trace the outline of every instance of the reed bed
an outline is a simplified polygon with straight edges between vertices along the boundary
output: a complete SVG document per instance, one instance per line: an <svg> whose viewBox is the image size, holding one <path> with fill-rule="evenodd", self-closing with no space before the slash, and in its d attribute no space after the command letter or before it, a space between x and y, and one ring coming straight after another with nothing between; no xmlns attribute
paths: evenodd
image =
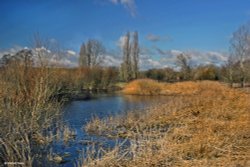
<svg viewBox="0 0 250 167"><path fill-rule="evenodd" d="M95 128L99 134L104 135L112 134L112 137L119 137L128 138L131 142L127 152L129 156L120 157L117 155L107 153L108 158L105 157L97 159L93 159L89 166L125 166L129 167L136 166L140 167L151 166L235 166L250 166L250 112L250 98L249 94L243 91L230 88L223 84L216 82L209 81L195 82L185 82L173 84L166 84L155 82L151 80L147 83L148 80L134 81L126 86L123 92L127 94L154 95L151 91L156 89L155 84L160 94L167 95L171 95L169 100L162 104L153 107L140 114L137 112L131 112L125 116L111 117L104 120L94 119L86 125L86 130L94 134ZM145 90L145 85L152 90ZM115 164L110 162L116 162Z"/></svg>

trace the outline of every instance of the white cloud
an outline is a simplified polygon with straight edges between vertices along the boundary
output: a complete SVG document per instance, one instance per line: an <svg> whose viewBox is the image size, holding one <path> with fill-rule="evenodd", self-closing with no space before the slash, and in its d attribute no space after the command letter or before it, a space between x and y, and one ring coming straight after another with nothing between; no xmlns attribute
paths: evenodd
<svg viewBox="0 0 250 167"><path fill-rule="evenodd" d="M178 50L170 50L170 54L176 56L177 56L183 53L182 51Z"/></svg>
<svg viewBox="0 0 250 167"><path fill-rule="evenodd" d="M162 60L169 64L170 63L176 63L172 60L176 60L176 56L177 56L183 53L184 54L188 55L190 58L191 64L195 66L200 65L208 64L208 61L210 64L214 64L219 66L225 63L228 59L228 53L224 52L211 51L207 51L189 50L185 51L177 50L163 50L155 46L154 48L157 52L157 54L154 54L160 56Z"/></svg>
<svg viewBox="0 0 250 167"><path fill-rule="evenodd" d="M17 45L12 48L4 50L0 50L0 58L4 55L9 54L13 55L14 54L20 50L25 48L22 47Z"/></svg>
<svg viewBox="0 0 250 167"><path fill-rule="evenodd" d="M117 4L121 4L122 5L128 10L131 15L131 16L135 17L136 15L136 9L135 0L109 0L110 2L117 5Z"/></svg>
<svg viewBox="0 0 250 167"><path fill-rule="evenodd" d="M122 62L121 58L110 55L105 55L103 61L102 59L103 63L101 63L105 66L114 66L119 67Z"/></svg>
<svg viewBox="0 0 250 167"><path fill-rule="evenodd" d="M51 53L51 51L43 46L39 48L35 48L35 51L38 52L44 52Z"/></svg>
<svg viewBox="0 0 250 167"><path fill-rule="evenodd" d="M32 49L32 50L34 57L35 64L37 65L39 64L38 62L42 59L42 61L46 61L48 64L53 66L55 65L59 66L72 67L76 67L77 65L77 61L76 57L77 55L75 51L71 50L67 50L60 53L61 54L56 53L56 54L51 51L45 47L43 46L41 47ZM0 59L3 55L7 54L15 55L17 52L23 49L30 49L27 47L15 46L15 47L5 50L1 50L0 53ZM41 58L39 56L38 58L38 53L42 54L41 55Z"/></svg>
<svg viewBox="0 0 250 167"><path fill-rule="evenodd" d="M70 56L76 56L76 52L72 50L67 50L66 53Z"/></svg>
<svg viewBox="0 0 250 167"><path fill-rule="evenodd" d="M168 64L161 60L157 60L152 58L143 58L139 60L139 64L140 70L144 70L156 68L156 69L170 67L172 66ZM147 57L149 56L144 56Z"/></svg>
<svg viewBox="0 0 250 167"><path fill-rule="evenodd" d="M219 66L224 64L228 59L228 53L219 52L213 51L206 51L204 52L192 50L193 51L186 51L187 54L190 55L192 64L195 65L213 64L217 65Z"/></svg>
<svg viewBox="0 0 250 167"><path fill-rule="evenodd" d="M145 63L146 62L153 67L156 67L154 68L159 67L161 66L161 63L158 61L150 59L147 59L147 60L142 63Z"/></svg>
<svg viewBox="0 0 250 167"><path fill-rule="evenodd" d="M59 53L53 53L48 49L44 47L42 47L38 48L32 49L32 51L34 55L35 64L37 65L39 64L40 58L39 59L38 54L39 52L42 56L42 61L46 61L45 62L52 66L71 67L77 67L78 65L78 56L79 56L75 51L71 50L65 50ZM122 62L122 58L120 57L114 56L111 54L109 55L104 55L103 57L102 64L100 65L107 66L114 66L119 67ZM13 55L19 51L26 48L18 46L5 50L0 51L0 59L3 55L7 54L11 54Z"/></svg>
<svg viewBox="0 0 250 167"><path fill-rule="evenodd" d="M76 67L78 65L77 62L74 62L66 58L59 59L53 58L52 57L49 61L49 64L53 66L53 65L56 66L71 67Z"/></svg>
<svg viewBox="0 0 250 167"><path fill-rule="evenodd" d="M186 51L176 50L163 50L156 47L153 49L148 48L147 47L147 52L143 52L143 55L140 56L140 65L141 69L157 68L161 68L170 67L176 69L178 69L176 62L176 58L180 53L187 54L190 58L190 64L193 66L203 65L212 64L219 66L223 65L227 60L229 55L225 52L209 51L204 51L190 50ZM156 53L152 52L148 51L149 50L156 50ZM154 53L155 54L148 54L150 53Z"/></svg>
<svg viewBox="0 0 250 167"><path fill-rule="evenodd" d="M151 53L154 53L148 48L143 48L147 50L143 52L141 52L139 62L139 66L140 70L145 70L155 68L164 68L168 66L168 65L158 59L154 58Z"/></svg>

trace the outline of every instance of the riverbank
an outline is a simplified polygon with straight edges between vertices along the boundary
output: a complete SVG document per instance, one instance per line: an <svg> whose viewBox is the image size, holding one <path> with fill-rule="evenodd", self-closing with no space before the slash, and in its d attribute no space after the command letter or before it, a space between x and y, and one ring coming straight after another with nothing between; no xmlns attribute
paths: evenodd
<svg viewBox="0 0 250 167"><path fill-rule="evenodd" d="M123 88L125 84L126 83L118 83L116 84L106 88L100 88L82 89L65 89L62 91L60 91L52 96L51 99L55 99L58 101L66 101L83 100L89 100L93 98L94 98L95 95L100 94L113 94L121 91Z"/></svg>
<svg viewBox="0 0 250 167"><path fill-rule="evenodd" d="M249 114L250 108L250 95L240 90L232 89L220 83L211 81L193 82L186 82L171 84L164 84L152 81L148 83L144 81L135 81L127 85L124 89L124 93L128 94L151 95L171 95L171 99L162 104L152 107L140 114L136 112L130 112L124 117L117 116L108 118L104 120L94 119L86 125L85 130L94 133L107 135L112 134L112 137L117 137L128 138L130 141L130 146L122 155L118 154L119 146L110 152L107 152L103 157L89 161L88 166L145 166L250 166L249 154L250 136Z"/></svg>

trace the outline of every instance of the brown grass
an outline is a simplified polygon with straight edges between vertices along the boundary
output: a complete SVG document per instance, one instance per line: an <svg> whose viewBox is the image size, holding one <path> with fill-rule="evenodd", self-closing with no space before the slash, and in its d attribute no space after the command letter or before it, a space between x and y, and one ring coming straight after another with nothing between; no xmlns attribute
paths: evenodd
<svg viewBox="0 0 250 167"><path fill-rule="evenodd" d="M199 82L194 82L190 81L184 82L178 82L174 84L170 84L164 83L149 79L138 79L140 80L135 80L126 85L123 91L124 94L137 95L192 95L200 92L202 88Z"/></svg>
<svg viewBox="0 0 250 167"><path fill-rule="evenodd" d="M160 83L150 79L139 79L141 80L137 80L133 81L126 85L124 89L123 88L123 92L124 94L141 95L157 95L161 94L161 92L163 88L163 84Z"/></svg>
<svg viewBox="0 0 250 167"><path fill-rule="evenodd" d="M220 83L211 81L193 82L185 82L173 84L163 84L150 80L147 88L152 88L154 84L161 89L159 94L170 95L179 95L177 96L170 96L169 100L164 104L150 108L142 114L134 112L129 113L126 117L120 117L109 119L102 121L90 122L88 127L97 126L98 122L105 125L104 132L97 132L100 134L107 134L109 131L113 133L115 128L118 136L131 139L132 143L128 152L132 152L133 157L125 157L121 158L117 162L118 156L111 157L116 160L116 164L110 164L103 159L105 165L97 165L100 166L136 166L140 167L149 166L240 166L250 166L250 95L241 91L230 88ZM153 95L150 91L144 90L143 84L149 80L140 80L129 83L123 91L128 94ZM123 133L119 136L119 131ZM98 162L102 161L101 157Z"/></svg>

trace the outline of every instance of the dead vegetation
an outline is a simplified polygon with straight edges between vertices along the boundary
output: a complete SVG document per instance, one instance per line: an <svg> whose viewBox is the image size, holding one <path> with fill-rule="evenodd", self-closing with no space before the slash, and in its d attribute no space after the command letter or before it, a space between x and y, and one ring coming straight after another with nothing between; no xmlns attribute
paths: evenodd
<svg viewBox="0 0 250 167"><path fill-rule="evenodd" d="M0 136L0 163L4 165L4 162L17 162L24 163L25 166L32 166L34 159L34 151L32 146L34 143L41 144L50 143L49 135L47 130L51 127L51 125L58 117L58 112L61 106L60 102L50 99L57 90L56 81L52 76L53 74L50 69L44 67L38 68L33 68L30 60L25 62L14 61L6 66L1 68L0 75L1 78L0 83L0 125L1 129Z"/></svg>
<svg viewBox="0 0 250 167"><path fill-rule="evenodd" d="M250 113L250 105L249 94L239 90L232 89L220 83L211 81L193 82L185 82L173 84L163 84L150 80L148 84L146 80L140 80L130 83L125 87L124 92L128 94L155 95L151 90L159 89L159 94L170 95L174 95L164 104L150 108L143 113L131 112L127 116L119 117L111 117L104 120L95 119L86 126L86 130L93 133L96 129L98 134L105 135L110 134L114 137L130 138L131 143L127 151L127 156L120 157L120 154L106 154L102 157L93 160L86 165L93 166L136 166L140 167L149 166L243 166L250 166Z"/></svg>
<svg viewBox="0 0 250 167"><path fill-rule="evenodd" d="M37 145L44 149L49 144L58 137L56 129L62 128L64 132L61 132L64 139L68 140L72 135L69 129L62 127L62 122L60 125L60 116L61 102L59 102L56 96L61 89L64 88L65 82L69 83L70 79L66 80L68 73L69 75L70 70L66 70L49 67L45 60L43 61L39 61L42 65L38 67L34 66L34 57L29 50L22 50L11 57L0 68L0 126L1 130L0 135L0 164L9 163L4 166L14 166L10 162L20 163L27 167L32 166L34 161L40 161L39 156L42 156L42 151L39 149L34 149Z"/></svg>
<svg viewBox="0 0 250 167"><path fill-rule="evenodd" d="M158 82L154 80L148 79L138 79L140 80L135 80L131 82L123 89L123 93L125 94L136 95L192 95L196 94L200 92L202 88L198 81L196 82L189 81L183 82L178 82L174 84L170 84L166 83Z"/></svg>
<svg viewBox="0 0 250 167"><path fill-rule="evenodd" d="M9 163L4 166L14 166L10 162L21 163L25 166L40 165L33 162L38 163L42 161L43 151L56 140L61 140L65 143L75 138L77 134L60 120L60 112L62 104L66 95L70 97L84 89L92 89L94 88L107 89L112 86L116 75L115 69L98 67L91 69L85 68L77 69L63 68L55 64L50 64L49 59L56 53L52 52L46 52L41 44L33 50L24 49L12 55L10 54L3 56L0 60L0 141L0 164Z"/></svg>

